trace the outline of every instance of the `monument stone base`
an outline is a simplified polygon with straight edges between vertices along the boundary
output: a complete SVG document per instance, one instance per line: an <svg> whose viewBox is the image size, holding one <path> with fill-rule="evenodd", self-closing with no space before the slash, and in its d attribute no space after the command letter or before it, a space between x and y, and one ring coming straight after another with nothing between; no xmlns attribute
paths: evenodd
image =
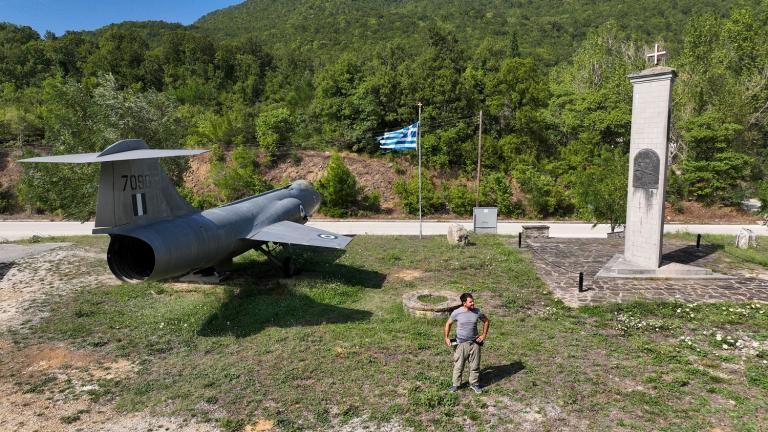
<svg viewBox="0 0 768 432"><path fill-rule="evenodd" d="M596 278L626 278L649 279L732 279L734 277L717 273L705 268L671 262L664 263L658 268L645 268L625 260L623 255L617 254L597 273Z"/></svg>

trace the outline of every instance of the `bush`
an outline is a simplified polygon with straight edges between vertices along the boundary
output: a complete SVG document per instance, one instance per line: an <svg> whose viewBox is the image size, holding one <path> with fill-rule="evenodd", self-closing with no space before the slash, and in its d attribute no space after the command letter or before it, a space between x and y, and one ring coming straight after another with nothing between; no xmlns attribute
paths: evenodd
<svg viewBox="0 0 768 432"><path fill-rule="evenodd" d="M690 119L682 125L683 136L688 144L689 151L688 157L682 164L683 177L688 186L688 195L707 204L724 203L731 203L738 200L742 192L741 184L748 180L753 162L750 156L731 150L744 127L732 123L720 113L709 111Z"/></svg>
<svg viewBox="0 0 768 432"><path fill-rule="evenodd" d="M209 155L211 163L216 162L225 162L226 156L221 145L215 143L210 146Z"/></svg>
<svg viewBox="0 0 768 432"><path fill-rule="evenodd" d="M516 175L521 184L523 191L527 193L527 197L525 202L528 207L539 216L544 217L569 214L572 210L573 205L566 196L561 185L557 184L554 178L531 167L527 169L520 169Z"/></svg>
<svg viewBox="0 0 768 432"><path fill-rule="evenodd" d="M18 200L13 188L9 186L4 186L0 191L0 213L12 213L18 209Z"/></svg>
<svg viewBox="0 0 768 432"><path fill-rule="evenodd" d="M22 175L17 187L19 202L28 206L34 212L58 213L66 217L85 222L95 214L98 185L98 164L79 164L72 166L60 164L22 164ZM24 157L38 156L33 153L25 153Z"/></svg>
<svg viewBox="0 0 768 432"><path fill-rule="evenodd" d="M667 179L666 192L666 201L674 208L676 212L681 213L684 211L683 201L686 201L687 185L683 177L683 176L676 173L674 169L670 169Z"/></svg>
<svg viewBox="0 0 768 432"><path fill-rule="evenodd" d="M256 133L259 145L264 152L268 163L272 162L278 158L281 147L285 148L289 145L290 139L295 127L293 120L288 110L284 108L280 108L260 113L256 120Z"/></svg>
<svg viewBox="0 0 768 432"><path fill-rule="evenodd" d="M596 223L602 222L610 224L612 233L617 226L624 225L626 218L626 208L628 172L628 157L618 150L605 152L596 159L593 165L587 168L577 180L575 185L574 192L579 209L583 217Z"/></svg>
<svg viewBox="0 0 768 432"><path fill-rule="evenodd" d="M449 211L457 215L464 216L469 216L471 215L476 202L476 195L475 191L469 188L463 181L459 180L447 186L447 190L445 190L445 199Z"/></svg>
<svg viewBox="0 0 768 432"><path fill-rule="evenodd" d="M746 155L731 151L726 151L716 154L711 160L689 160L684 162L683 167L684 172L683 178L688 185L688 191L696 198L708 204L723 203L730 203L738 199L742 192L740 187L742 182L747 180L750 173L751 159Z"/></svg>
<svg viewBox="0 0 768 432"><path fill-rule="evenodd" d="M232 151L229 163L215 162L211 165L213 183L221 192L226 201L230 201L261 193L269 190L274 187L262 176L257 172L257 164L255 156L252 151L244 146L238 146Z"/></svg>
<svg viewBox="0 0 768 432"><path fill-rule="evenodd" d="M53 144L52 154L100 152L109 144L126 137L141 137L153 148L177 147L182 140L183 126L176 102L167 95L151 91L142 92L134 88L120 88L112 75L106 75L86 85L53 77L43 82L42 104L46 109L41 110L46 142ZM87 220L95 214L99 174L99 164L22 164L22 177L17 189L21 203L32 206L32 211L59 212L66 217L79 220ZM179 181L187 164L185 159L169 158L178 160L167 163L162 161L163 166L172 168L168 173L172 181ZM36 156L26 153L24 157Z"/></svg>
<svg viewBox="0 0 768 432"><path fill-rule="evenodd" d="M493 173L482 178L480 188L480 206L492 206L498 208L499 215L520 217L523 212L520 203L513 200L513 193L512 188L506 176L501 173Z"/></svg>
<svg viewBox="0 0 768 432"><path fill-rule="evenodd" d="M338 153L334 153L331 157L324 175L318 181L316 185L317 191L322 195L323 199L321 206L321 211L325 214L332 217L344 217L356 214L356 209L360 195L360 191L355 176L344 163L341 157Z"/></svg>
<svg viewBox="0 0 768 432"><path fill-rule="evenodd" d="M380 204L381 198L381 193L378 191L373 191L367 194L364 194L360 200L360 204L362 209L368 212L378 212L381 208Z"/></svg>
<svg viewBox="0 0 768 432"><path fill-rule="evenodd" d="M210 192L196 193L189 187L181 187L179 190L180 195L194 207L200 210L204 210L222 205L224 202L214 193Z"/></svg>
<svg viewBox="0 0 768 432"><path fill-rule="evenodd" d="M395 194L399 197L403 211L412 215L418 215L419 211L419 190L418 175L413 175L410 179L406 180L401 178L395 181L393 187ZM430 177L423 170L422 175L422 215L433 214L444 210L444 203L438 193Z"/></svg>

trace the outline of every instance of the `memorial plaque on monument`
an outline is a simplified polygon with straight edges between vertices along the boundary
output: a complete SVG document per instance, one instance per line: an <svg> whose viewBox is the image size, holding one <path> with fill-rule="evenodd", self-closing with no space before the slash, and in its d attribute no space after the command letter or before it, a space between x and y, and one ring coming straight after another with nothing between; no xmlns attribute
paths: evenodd
<svg viewBox="0 0 768 432"><path fill-rule="evenodd" d="M657 189L659 186L659 174L660 160L658 155L655 151L648 149L642 149L635 155L633 166L633 180L632 184L634 188L649 189Z"/></svg>

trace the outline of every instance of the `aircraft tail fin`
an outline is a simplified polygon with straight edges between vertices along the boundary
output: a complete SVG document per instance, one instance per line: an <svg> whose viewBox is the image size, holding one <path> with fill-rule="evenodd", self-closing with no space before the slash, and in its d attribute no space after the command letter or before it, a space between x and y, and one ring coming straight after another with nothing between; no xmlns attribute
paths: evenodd
<svg viewBox="0 0 768 432"><path fill-rule="evenodd" d="M205 152L205 150L151 150L143 140L130 139L116 142L100 153L95 153L42 157L26 159L20 162L81 163L100 162L101 166L94 233L105 229L130 224L143 223L167 217L175 217L197 212L178 192L161 167L158 158L162 157L194 155Z"/></svg>
<svg viewBox="0 0 768 432"><path fill-rule="evenodd" d="M102 163L97 202L95 226L105 228L137 223L142 223L166 217L174 217L192 213L196 211L178 192L161 167L158 159L142 159L140 160L128 160Z"/></svg>

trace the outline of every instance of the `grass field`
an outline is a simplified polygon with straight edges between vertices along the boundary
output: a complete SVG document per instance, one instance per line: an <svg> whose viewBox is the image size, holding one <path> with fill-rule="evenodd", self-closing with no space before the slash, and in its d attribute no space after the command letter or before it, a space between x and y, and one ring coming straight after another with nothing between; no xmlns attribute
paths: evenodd
<svg viewBox="0 0 768 432"><path fill-rule="evenodd" d="M768 267L768 243L763 239L758 240L757 247L753 248L743 249L738 248L735 243L736 235L726 235L706 234L702 236L702 243L713 245L726 255L742 263L750 263L759 265L763 267ZM689 233L680 233L678 234L668 234L664 237L694 241L696 240L696 235Z"/></svg>
<svg viewBox="0 0 768 432"><path fill-rule="evenodd" d="M225 430L238 430L266 418L279 430L380 430L563 430L768 431L768 304L728 304L637 303L569 309L553 298L530 264L530 257L507 245L517 240L493 236L472 237L472 246L450 247L443 237L427 238L358 236L344 254L297 248L290 251L302 264L303 274L288 283L278 281L276 271L254 252L240 257L233 278L219 286L149 283L84 289L54 302L52 313L29 331L10 334L17 348L44 343L62 343L74 349L124 359L135 365L136 373L124 378L102 378L88 392L72 393L72 384L46 374L17 374L14 381L22 391L85 397L111 404L121 411L181 416L214 423ZM475 292L476 303L491 319L490 335L483 352L481 382L486 388L481 396L464 387L455 395L446 391L450 385L451 351L442 343L442 321L413 317L403 311L400 298L408 291L427 288ZM83 246L106 249L106 240L89 238ZM77 425L77 414L65 421Z"/></svg>

